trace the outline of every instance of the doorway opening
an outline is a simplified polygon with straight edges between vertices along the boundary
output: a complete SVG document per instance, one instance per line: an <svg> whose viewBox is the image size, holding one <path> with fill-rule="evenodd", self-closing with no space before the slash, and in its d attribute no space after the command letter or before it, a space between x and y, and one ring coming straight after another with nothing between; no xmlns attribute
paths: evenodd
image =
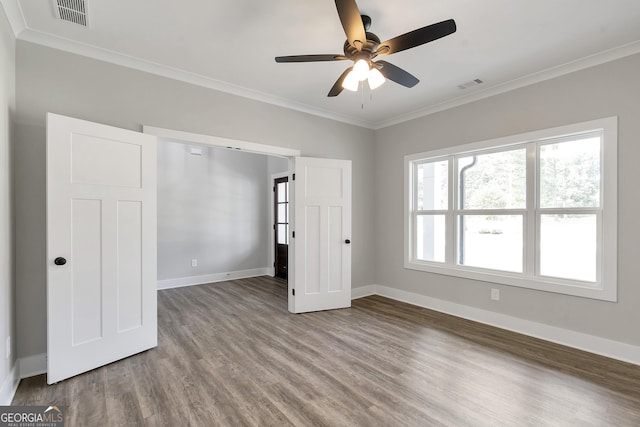
<svg viewBox="0 0 640 427"><path fill-rule="evenodd" d="M279 178L274 179L273 192L274 190L274 241L275 245L274 252L274 277L288 281L288 259L289 237L289 187L288 176L284 176Z"/></svg>
<svg viewBox="0 0 640 427"><path fill-rule="evenodd" d="M224 148L228 153L241 151L271 156L284 161L282 169L273 169L268 167L271 160L267 161L267 173L280 173L289 175L289 217L284 225L288 227L289 242L286 284L288 311L296 313L351 307L351 160L302 157L299 150L168 129L144 126L142 130L163 140L202 146ZM173 287L264 275L274 275L275 245L272 241L265 244L269 262L264 269L229 271L204 278L200 276L174 279L169 279ZM247 208L242 212L253 212L255 207L266 206L269 217L274 216L274 204L252 200L241 204L234 194L223 207L241 205ZM254 230L248 233L245 227L239 226L233 236L243 237L252 236L276 238L273 228L275 218L265 218L266 232L261 236ZM187 257L186 264L183 256L181 264L197 268L201 265L196 258ZM262 181L267 194L272 194L273 179L278 178L271 175L271 179ZM193 186L177 192L181 195L188 194L195 189L204 189L203 183L197 183ZM230 251L229 245L218 245L218 254L226 256ZM230 176L235 174L240 168L230 167L230 162L223 163ZM191 221L187 226L197 234L202 231ZM176 244L171 244L177 255L185 255ZM302 232L296 234L291 228L292 223ZM185 173L195 172L193 168L185 168ZM248 259L235 257L241 262ZM223 221L234 225L236 221ZM227 242L237 243L233 238ZM252 224L264 223L260 220ZM189 211L177 218L186 216Z"/></svg>

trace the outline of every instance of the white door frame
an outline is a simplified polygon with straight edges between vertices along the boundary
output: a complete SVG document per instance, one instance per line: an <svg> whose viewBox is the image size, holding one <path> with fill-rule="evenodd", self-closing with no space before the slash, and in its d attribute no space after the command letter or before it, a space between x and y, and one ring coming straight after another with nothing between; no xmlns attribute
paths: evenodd
<svg viewBox="0 0 640 427"><path fill-rule="evenodd" d="M153 135L163 140L181 143L192 143L221 148L238 150L256 154L281 157L287 158L289 162L288 172L289 178L289 182L293 182L294 158L301 156L300 150L287 148L220 137L158 127L143 125L143 133ZM293 256L295 249L295 239L290 239L288 269L289 269L288 292L288 311L294 312L294 300L291 296L295 287L293 275L295 274L295 268L293 260ZM291 207L295 206L295 198L290 190L290 212L294 211ZM295 220L292 213L291 222Z"/></svg>
<svg viewBox="0 0 640 427"><path fill-rule="evenodd" d="M244 141L221 137L199 134L182 131L143 125L143 133L153 135L163 139L180 143L188 142L217 147L239 150L251 153L290 158L300 156L301 154L300 150Z"/></svg>

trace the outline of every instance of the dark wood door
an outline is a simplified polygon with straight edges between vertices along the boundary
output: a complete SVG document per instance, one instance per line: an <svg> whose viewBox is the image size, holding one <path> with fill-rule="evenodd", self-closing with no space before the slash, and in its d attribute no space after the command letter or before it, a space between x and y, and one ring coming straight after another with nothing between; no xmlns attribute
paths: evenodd
<svg viewBox="0 0 640 427"><path fill-rule="evenodd" d="M288 255L289 233L289 188L288 177L274 179L274 215L275 245L275 260L274 265L276 277L286 280L288 279Z"/></svg>

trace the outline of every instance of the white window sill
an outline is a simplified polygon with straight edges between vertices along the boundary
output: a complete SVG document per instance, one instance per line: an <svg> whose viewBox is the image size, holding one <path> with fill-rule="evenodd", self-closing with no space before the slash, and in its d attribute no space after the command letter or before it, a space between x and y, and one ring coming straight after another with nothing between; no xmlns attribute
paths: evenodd
<svg viewBox="0 0 640 427"><path fill-rule="evenodd" d="M409 269L486 282L543 291L575 296L613 302L617 302L617 287L615 283L607 287L597 284L542 277L527 276L522 274L468 267L454 266L424 261L405 261L404 268Z"/></svg>

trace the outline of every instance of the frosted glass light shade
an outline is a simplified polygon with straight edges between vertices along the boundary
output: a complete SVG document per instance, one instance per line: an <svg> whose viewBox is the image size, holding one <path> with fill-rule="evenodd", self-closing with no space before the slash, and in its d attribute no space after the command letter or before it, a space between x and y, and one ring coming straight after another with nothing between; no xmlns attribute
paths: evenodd
<svg viewBox="0 0 640 427"><path fill-rule="evenodd" d="M342 86L345 90L346 89L350 91L357 91L359 87L359 82L360 82L354 73L353 69L347 75L343 81Z"/></svg>
<svg viewBox="0 0 640 427"><path fill-rule="evenodd" d="M369 65L367 61L363 59L359 59L355 64L353 68L352 72L359 81L364 81L369 77L370 69Z"/></svg>
<svg viewBox="0 0 640 427"><path fill-rule="evenodd" d="M372 68L370 72L368 77L368 81L369 85L372 90L377 88L382 85L385 81L385 78L380 71L376 68Z"/></svg>

